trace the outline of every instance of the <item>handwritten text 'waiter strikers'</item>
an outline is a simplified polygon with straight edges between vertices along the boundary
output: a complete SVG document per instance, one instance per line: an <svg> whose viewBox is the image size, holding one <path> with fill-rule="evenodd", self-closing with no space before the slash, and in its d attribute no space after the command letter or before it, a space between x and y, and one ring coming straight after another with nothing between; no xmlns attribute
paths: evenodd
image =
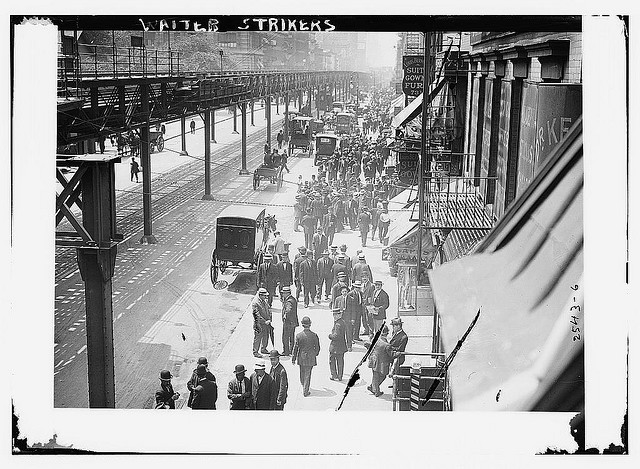
<svg viewBox="0 0 640 469"><path fill-rule="evenodd" d="M310 31L325 32L332 31L336 29L329 19L319 20L310 20L282 18L242 18L242 25L237 26L238 30L266 31L273 32ZM145 32L152 31L184 31L207 32L217 32L221 26L219 20L215 18L209 18L205 24L188 19L176 20L175 19L169 20L164 19L151 21L144 21L141 17L139 20Z"/></svg>

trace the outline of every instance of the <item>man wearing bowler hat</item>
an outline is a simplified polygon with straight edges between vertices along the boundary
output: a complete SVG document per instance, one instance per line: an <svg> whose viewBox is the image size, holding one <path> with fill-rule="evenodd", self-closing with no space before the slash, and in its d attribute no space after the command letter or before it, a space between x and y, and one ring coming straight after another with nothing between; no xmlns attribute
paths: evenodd
<svg viewBox="0 0 640 469"><path fill-rule="evenodd" d="M257 274L257 287L266 289L269 295L268 299L268 303L271 308L273 300L275 294L279 277L279 273L275 263L272 263L273 255L268 252L263 255L264 262L259 266Z"/></svg>
<svg viewBox="0 0 640 469"><path fill-rule="evenodd" d="M254 372L251 377L252 401L252 408L256 410L274 410L276 401L276 389L273 380L269 374L266 374L266 367L264 359L256 362L254 368Z"/></svg>
<svg viewBox="0 0 640 469"><path fill-rule="evenodd" d="M199 377L197 373L197 369L198 368L194 369L191 377L187 383L187 387L190 393L187 404L188 407L192 407L192 403L194 395L194 391L199 381ZM215 383L216 381L215 377L208 369L208 361L205 356L198 358L197 366L201 365L205 365L207 370L206 375L208 380Z"/></svg>
<svg viewBox="0 0 640 469"><path fill-rule="evenodd" d="M276 394L275 410L283 410L287 399L288 383L287 373L284 367L280 362L280 353L276 350L270 350L269 356L271 364L271 368L269 374L274 382Z"/></svg>
<svg viewBox="0 0 640 469"><path fill-rule="evenodd" d="M292 354L292 365L298 363L300 370L300 381L303 387L303 396L306 397L310 395L310 385L312 369L317 363L317 356L319 355L320 347L319 338L316 333L310 330L311 322L310 317L306 316L300 321L304 329L296 335L295 342Z"/></svg>
<svg viewBox="0 0 640 469"><path fill-rule="evenodd" d="M169 370L162 370L160 373L160 377L161 385L160 389L156 391L155 398L155 409L175 409L175 402L179 397L179 393L174 391L171 382L172 376Z"/></svg>
<svg viewBox="0 0 640 469"><path fill-rule="evenodd" d="M201 409L202 410L215 410L218 393L217 392L217 384L213 381L209 380L207 377L208 370L206 364L199 364L196 370L196 373L198 378L198 382L193 391L192 409L195 410Z"/></svg>
<svg viewBox="0 0 640 469"><path fill-rule="evenodd" d="M334 320L334 324L331 332L328 337L331 341L329 347L329 360L331 376L330 379L333 381L342 381L342 378L344 370L344 355L347 350L347 339L346 334L347 326L342 318L343 313L341 307L334 307L332 310Z"/></svg>
<svg viewBox="0 0 640 469"><path fill-rule="evenodd" d="M250 380L245 376L246 372L244 365L240 364L235 366L234 375L235 373L235 378L230 381L228 385L227 396L230 401L230 410L247 410L252 408L252 389Z"/></svg>

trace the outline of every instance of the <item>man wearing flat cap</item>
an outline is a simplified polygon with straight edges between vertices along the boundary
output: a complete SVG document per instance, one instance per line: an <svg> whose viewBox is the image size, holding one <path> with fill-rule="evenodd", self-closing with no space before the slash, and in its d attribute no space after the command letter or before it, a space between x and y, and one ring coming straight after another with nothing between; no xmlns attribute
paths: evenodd
<svg viewBox="0 0 640 469"><path fill-rule="evenodd" d="M235 366L234 375L235 373L235 378L230 381L228 385L227 396L230 401L230 410L247 410L252 408L252 391L250 379L245 376L246 372L244 365L240 364Z"/></svg>
<svg viewBox="0 0 640 469"><path fill-rule="evenodd" d="M175 402L179 397L179 393L175 392L171 382L172 376L169 370L162 370L160 373L160 383L161 381L160 389L156 391L155 398L155 409L175 409Z"/></svg>
<svg viewBox="0 0 640 469"><path fill-rule="evenodd" d="M217 398L218 397L217 384L213 381L209 380L207 377L208 370L206 364L199 364L196 370L198 382L194 389L192 404L191 408L194 410L215 410Z"/></svg>
<svg viewBox="0 0 640 469"><path fill-rule="evenodd" d="M194 391L199 381L199 377L197 373L197 369L198 368L194 369L191 377L187 383L187 387L190 393L187 404L188 407L192 407L192 403L194 395ZM216 381L215 377L208 369L208 362L207 358L203 356L198 358L197 365L195 366L204 365L207 371L206 374L208 380L215 383Z"/></svg>
<svg viewBox="0 0 640 469"><path fill-rule="evenodd" d="M276 350L270 350L269 356L271 364L271 368L269 374L273 380L276 393L276 400L274 410L283 410L287 399L288 387L288 382L287 373L284 367L280 362L280 353Z"/></svg>
<svg viewBox="0 0 640 469"><path fill-rule="evenodd" d="M270 375L266 373L266 365L264 360L258 360L254 367L254 372L251 377L252 401L252 408L256 410L274 410L276 402L276 391L275 384Z"/></svg>
<svg viewBox="0 0 640 469"><path fill-rule="evenodd" d="M301 322L303 330L296 335L294 347L292 354L292 365L298 363L300 370L300 381L303 387L303 396L306 397L310 395L310 385L312 369L317 363L317 356L319 355L320 347L319 338L315 332L311 331L311 319L306 315Z"/></svg>

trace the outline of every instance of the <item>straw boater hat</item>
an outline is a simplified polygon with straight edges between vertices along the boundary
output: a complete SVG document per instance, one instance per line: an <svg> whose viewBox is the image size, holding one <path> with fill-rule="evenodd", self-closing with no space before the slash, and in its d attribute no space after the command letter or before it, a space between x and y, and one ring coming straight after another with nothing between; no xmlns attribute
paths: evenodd
<svg viewBox="0 0 640 469"><path fill-rule="evenodd" d="M260 288L258 291L258 294L261 295L268 295L268 291L264 288Z"/></svg>
<svg viewBox="0 0 640 469"><path fill-rule="evenodd" d="M258 370L260 369L265 370L266 368L266 366L264 360L259 360L258 362L257 360L254 366L254 370Z"/></svg>

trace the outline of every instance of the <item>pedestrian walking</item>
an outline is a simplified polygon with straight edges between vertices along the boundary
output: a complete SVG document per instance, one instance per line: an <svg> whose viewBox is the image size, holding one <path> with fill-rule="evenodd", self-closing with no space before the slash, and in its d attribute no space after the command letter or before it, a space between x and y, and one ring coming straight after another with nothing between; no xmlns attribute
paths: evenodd
<svg viewBox="0 0 640 469"><path fill-rule="evenodd" d="M311 259L308 251L303 255L304 259L300 264L299 269L299 277L303 290L304 307L308 308L310 300L315 306L316 294L316 287L318 282L315 262Z"/></svg>
<svg viewBox="0 0 640 469"><path fill-rule="evenodd" d="M191 134L195 134L196 128L196 124L194 120L192 119L190 123L190 128Z"/></svg>
<svg viewBox="0 0 640 469"><path fill-rule="evenodd" d="M393 350L394 361L388 377L392 378L394 374L398 374L400 366L405 362L405 355L401 352L405 352L408 341L408 336L403 330L403 322L401 318L397 317L391 320L392 330L392 336L389 342Z"/></svg>
<svg viewBox="0 0 640 469"><path fill-rule="evenodd" d="M381 215L380 213L378 224L379 236L380 242L384 244L387 236L391 219L388 213L388 209L384 208L383 207Z"/></svg>
<svg viewBox="0 0 640 469"><path fill-rule="evenodd" d="M363 313L363 318L364 334L370 336L374 334L374 330L373 319L371 311L373 308L372 303L375 287L371 280L369 273L364 273L362 277L362 293L364 306Z"/></svg>
<svg viewBox="0 0 640 469"><path fill-rule="evenodd" d="M393 352L392 348L388 342L387 338L389 331L386 325L382 329L381 334L378 340L375 344L369 358L368 367L372 369L372 380L371 385L367 386L367 389L377 397L379 397L384 393L380 390L380 386L389 372L390 364L393 359ZM366 343L367 348L372 344Z"/></svg>
<svg viewBox="0 0 640 469"><path fill-rule="evenodd" d="M296 255L293 264L293 269L294 281L296 288L296 300L299 301L299 298L302 291L302 285L300 281L300 275L299 277L300 270L299 268L301 263L306 259L306 247L302 246L298 248L299 252Z"/></svg>
<svg viewBox="0 0 640 469"><path fill-rule="evenodd" d="M312 247L314 254L314 260L317 262L320 258L324 250L328 248L328 243L327 236L323 232L322 227L318 227L316 232L313 236L312 241Z"/></svg>
<svg viewBox="0 0 640 469"><path fill-rule="evenodd" d="M361 292L362 281L358 280L352 283L352 289L348 294L346 298L346 304L344 317L347 328L347 345L348 351L351 351L352 345L355 339L360 340L359 336L356 335L359 333L359 325L361 320L363 304Z"/></svg>
<svg viewBox="0 0 640 469"><path fill-rule="evenodd" d="M288 380L287 373L284 367L280 362L280 353L276 350L271 350L269 355L271 364L271 368L269 374L273 380L275 389L276 399L274 410L284 410L284 406L287 400L288 386Z"/></svg>
<svg viewBox="0 0 640 469"><path fill-rule="evenodd" d="M300 370L300 381L303 388L303 396L306 397L310 395L310 386L312 371L313 367L317 365L317 357L320 351L320 343L317 334L310 329L311 325L310 317L304 316L301 322L303 330L296 335L295 342L292 354L292 365L298 363Z"/></svg>
<svg viewBox="0 0 640 469"><path fill-rule="evenodd" d="M357 280L361 280L365 274L370 278L372 278L372 272L370 266L366 262L365 254L361 251L358 255L358 262L353 266L351 274L351 278L352 282Z"/></svg>
<svg viewBox="0 0 640 469"><path fill-rule="evenodd" d="M344 355L347 350L347 341L346 334L347 326L342 318L343 310L339 307L334 307L332 310L334 320L334 324L331 332L329 335L330 342L329 349L329 362L331 375L330 379L334 381L342 381L342 377L344 372Z"/></svg>
<svg viewBox="0 0 640 469"><path fill-rule="evenodd" d="M279 275L278 269L273 261L273 255L268 252L263 255L264 262L258 267L257 278L257 287L266 289L268 293L268 305L271 307L278 283Z"/></svg>
<svg viewBox="0 0 640 469"><path fill-rule="evenodd" d="M297 307L298 303L291 293L290 287L283 287L281 292L283 300L282 310L283 330L282 334L283 348L283 356L290 356L294 345L295 335L295 329L299 326L297 311Z"/></svg>
<svg viewBox="0 0 640 469"><path fill-rule="evenodd" d="M207 378L208 371L206 364L199 364L196 370L198 380L197 384L193 390L193 398L191 408L194 410L215 410L218 395L217 386L215 379L213 381Z"/></svg>
<svg viewBox="0 0 640 469"><path fill-rule="evenodd" d="M314 231L317 223L316 219L312 215L312 209L307 207L306 213L301 220L300 224L304 227L303 228L305 239L305 245L306 249L312 249L313 237Z"/></svg>
<svg viewBox="0 0 640 469"><path fill-rule="evenodd" d="M133 157L132 155L130 164L131 176L131 181L132 183L135 177L135 183L139 183L138 174L140 172L140 168L138 162L136 161L134 155Z"/></svg>
<svg viewBox="0 0 640 469"><path fill-rule="evenodd" d="M322 257L318 260L316 265L317 267L318 280L317 295L318 303L321 299L323 286L324 284L325 300L329 300L330 291L332 284L333 277L332 272L333 262L329 256L329 251L325 249L322 254Z"/></svg>
<svg viewBox="0 0 640 469"><path fill-rule="evenodd" d="M254 372L250 378L252 393L252 408L256 410L274 410L276 402L276 391L275 384L270 375L266 373L266 365L264 360L259 360L254 367Z"/></svg>
<svg viewBox="0 0 640 469"><path fill-rule="evenodd" d="M187 383L187 388L190 394L188 399L187 406L192 408L192 404L195 392L195 388L197 387L199 381L199 377L197 373L197 367L193 371L191 377ZM215 377L208 369L208 361L206 357L200 357L197 362L197 366L204 365L207 370L206 375L208 380L215 383L216 381Z"/></svg>
<svg viewBox="0 0 640 469"><path fill-rule="evenodd" d="M370 229L371 217L367 207L364 207L362 212L358 215L358 224L361 237L361 241L362 247L366 247L369 229Z"/></svg>
<svg viewBox="0 0 640 469"><path fill-rule="evenodd" d="M245 376L246 370L243 364L235 365L234 373L236 377L229 382L227 392L227 396L230 401L230 410L249 410L252 406L252 391L250 379Z"/></svg>
<svg viewBox="0 0 640 469"><path fill-rule="evenodd" d="M267 346L269 338L269 334L271 329L271 321L272 317L268 302L268 291L264 288L260 288L251 303L253 317L254 321L253 326L254 331L253 350L253 354L255 357L262 358L261 353L265 354L268 353Z"/></svg>
<svg viewBox="0 0 640 469"><path fill-rule="evenodd" d="M379 330L383 322L386 318L386 311L389 306L389 297L387 293L382 289L382 281L378 280L374 281L375 288L372 299L373 313L374 333Z"/></svg>
<svg viewBox="0 0 640 469"><path fill-rule="evenodd" d="M171 381L172 376L169 370L162 370L160 373L160 389L157 390L155 394L155 409L175 409L175 401L180 397L179 393L174 391Z"/></svg>
<svg viewBox="0 0 640 469"><path fill-rule="evenodd" d="M276 137L276 138L278 145L278 149L281 149L283 144L284 138L283 130L281 129L278 133Z"/></svg>

